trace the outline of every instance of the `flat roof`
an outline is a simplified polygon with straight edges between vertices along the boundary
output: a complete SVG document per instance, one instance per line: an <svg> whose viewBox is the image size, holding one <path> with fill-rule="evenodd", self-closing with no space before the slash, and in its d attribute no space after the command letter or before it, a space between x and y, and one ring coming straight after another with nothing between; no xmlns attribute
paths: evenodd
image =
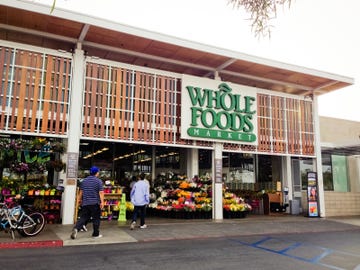
<svg viewBox="0 0 360 270"><path fill-rule="evenodd" d="M320 95L354 84L353 78L280 62L190 41L90 16L57 8L50 15L50 7L36 3L24 1L2 0L0 6L0 39L59 50L71 51L80 46L90 56L182 74L213 78L216 73L224 81L290 94L306 96L311 95Z"/></svg>

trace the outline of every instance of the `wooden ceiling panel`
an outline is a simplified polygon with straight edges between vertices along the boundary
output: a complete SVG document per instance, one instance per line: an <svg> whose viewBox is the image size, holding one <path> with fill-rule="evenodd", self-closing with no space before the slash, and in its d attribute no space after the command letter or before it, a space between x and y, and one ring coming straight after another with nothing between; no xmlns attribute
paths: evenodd
<svg viewBox="0 0 360 270"><path fill-rule="evenodd" d="M162 63L162 62L156 60L140 58L140 57L135 58L135 59L132 64L135 65L139 66L148 67L155 69L161 69Z"/></svg>
<svg viewBox="0 0 360 270"><path fill-rule="evenodd" d="M199 57L197 62L195 63L202 65L210 67L217 68L231 59L228 57L218 55L207 53L205 54L203 54Z"/></svg>
<svg viewBox="0 0 360 270"><path fill-rule="evenodd" d="M48 48L57 50L61 50L69 52L74 49L74 44L62 41L35 36L30 34L22 33L0 29L0 39L2 39L14 42L22 43L35 46Z"/></svg>
<svg viewBox="0 0 360 270"><path fill-rule="evenodd" d="M150 41L147 47L142 51L148 54L158 56L160 57L171 58L173 59L174 57L178 52L180 50L179 47L171 44L167 44L162 42L154 41Z"/></svg>
<svg viewBox="0 0 360 270"><path fill-rule="evenodd" d="M107 45L112 47L124 49L131 50L138 52L143 52L146 47L148 46L151 41L138 36L130 35L125 33L121 33L106 29L94 26L91 26L86 36L85 40L94 43Z"/></svg>
<svg viewBox="0 0 360 270"><path fill-rule="evenodd" d="M288 74L286 81L295 84L303 84L305 79L306 79L306 84L307 86L312 88L316 88L323 85L326 82L328 82L328 80L318 80L320 79L314 76L305 76L304 74L298 73Z"/></svg>
<svg viewBox="0 0 360 270"><path fill-rule="evenodd" d="M203 52L198 53L198 51L191 49L182 47L181 46L175 55L174 54L174 59L187 62L194 64L198 64L199 58L205 53Z"/></svg>
<svg viewBox="0 0 360 270"><path fill-rule="evenodd" d="M248 73L247 71L251 69L253 65L255 65L256 64L247 61L241 60L236 60L235 62L225 68L224 70L226 70L234 72Z"/></svg>
<svg viewBox="0 0 360 270"><path fill-rule="evenodd" d="M275 70L274 67L272 67L264 65L256 64L252 64L254 65L248 65L250 66L246 69L246 73L250 73L256 76L263 76L272 72Z"/></svg>
<svg viewBox="0 0 360 270"><path fill-rule="evenodd" d="M267 78L271 78L275 80L278 80L287 81L289 77L292 73L286 70L281 69L277 68L273 68L268 71L269 72L263 73L263 76Z"/></svg>
<svg viewBox="0 0 360 270"><path fill-rule="evenodd" d="M207 76L211 70L216 70L224 65L223 70L219 70L220 77L225 81L287 93L302 94L320 88L314 93L323 94L353 84L353 79L323 72L260 58L255 56L251 57L238 53L232 52L202 44L193 43L172 37L159 35L145 30L137 29L119 24L113 23L109 27L109 22L77 14L70 11L62 11L61 16L55 16L40 10L38 4L29 2L16 1L0 4L0 23L6 29L0 29L0 38L5 40L12 41L54 49L62 49L68 51L75 48L85 25L90 25L89 29L84 38L82 46L88 55L110 60L174 72L188 74L196 76Z"/></svg>
<svg viewBox="0 0 360 270"><path fill-rule="evenodd" d="M14 9L5 7L1 7L0 19L0 23L23 28L44 32L46 32L57 35L60 35L73 38L77 38L81 31L83 25L84 24L72 21L68 21L52 16L45 16L41 14L23 10L19 9Z"/></svg>
<svg viewBox="0 0 360 270"><path fill-rule="evenodd" d="M82 48L86 51L86 55L92 57L90 56L97 57L103 59L108 59L114 61L125 63L133 63L136 59L136 57L128 55L129 54L123 54L115 52L104 50L99 49L87 46L85 46Z"/></svg>

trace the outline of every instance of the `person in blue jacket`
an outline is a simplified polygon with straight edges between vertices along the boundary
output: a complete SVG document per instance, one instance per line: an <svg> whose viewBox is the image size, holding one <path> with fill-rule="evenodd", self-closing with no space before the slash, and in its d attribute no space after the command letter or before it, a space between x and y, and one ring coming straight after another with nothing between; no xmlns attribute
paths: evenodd
<svg viewBox="0 0 360 270"><path fill-rule="evenodd" d="M143 229L147 228L147 225L145 224L146 208L146 207L149 203L149 196L150 198L149 189L149 185L147 181L145 181L145 176L142 172L138 177L137 181L133 186L130 193L130 197L131 201L134 206L133 218L130 227L131 231L135 228L138 214L140 214L140 228Z"/></svg>

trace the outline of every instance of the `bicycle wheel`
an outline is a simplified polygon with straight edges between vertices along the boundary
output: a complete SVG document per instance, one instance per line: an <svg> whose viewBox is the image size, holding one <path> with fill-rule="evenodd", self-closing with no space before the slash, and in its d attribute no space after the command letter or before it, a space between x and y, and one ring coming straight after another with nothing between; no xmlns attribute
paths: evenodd
<svg viewBox="0 0 360 270"><path fill-rule="evenodd" d="M45 218L43 214L39 212L33 212L24 217L20 226L23 228L18 230L21 235L26 236L34 236L38 234L44 229L45 225Z"/></svg>

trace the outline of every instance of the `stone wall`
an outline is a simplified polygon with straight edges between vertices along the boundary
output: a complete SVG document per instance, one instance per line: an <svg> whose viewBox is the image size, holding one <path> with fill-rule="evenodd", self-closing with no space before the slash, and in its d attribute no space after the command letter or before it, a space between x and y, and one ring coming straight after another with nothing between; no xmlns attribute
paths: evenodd
<svg viewBox="0 0 360 270"><path fill-rule="evenodd" d="M325 207L326 217L337 216L347 216L360 215L360 192L341 192L325 191Z"/></svg>

